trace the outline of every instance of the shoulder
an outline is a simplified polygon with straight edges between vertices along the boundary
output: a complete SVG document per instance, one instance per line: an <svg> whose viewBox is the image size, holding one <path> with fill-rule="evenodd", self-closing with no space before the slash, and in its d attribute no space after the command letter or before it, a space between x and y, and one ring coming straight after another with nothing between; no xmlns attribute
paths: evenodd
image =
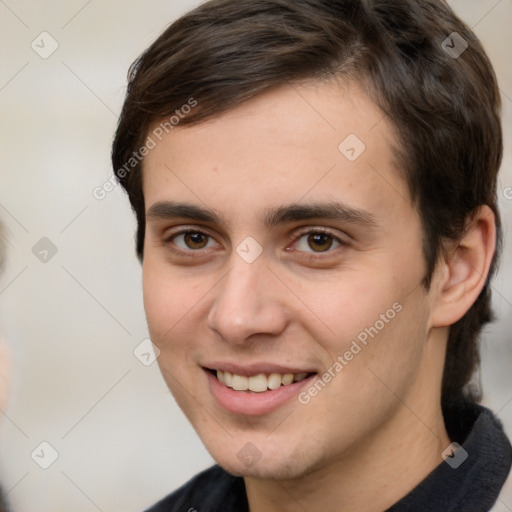
<svg viewBox="0 0 512 512"><path fill-rule="evenodd" d="M504 486L501 491L501 493L493 508L492 508L490 512L506 512L510 511L510 504L512 504L512 472L510 472Z"/></svg>
<svg viewBox="0 0 512 512"><path fill-rule="evenodd" d="M200 473L174 492L145 512L199 512L215 512L219 511L226 512L232 511L243 512L246 503L245 486L242 478L232 476L217 465Z"/></svg>

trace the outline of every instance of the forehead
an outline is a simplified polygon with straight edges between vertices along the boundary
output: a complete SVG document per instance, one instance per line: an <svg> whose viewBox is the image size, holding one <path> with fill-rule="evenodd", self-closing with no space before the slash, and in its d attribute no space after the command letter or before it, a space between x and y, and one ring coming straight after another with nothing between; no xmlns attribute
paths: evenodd
<svg viewBox="0 0 512 512"><path fill-rule="evenodd" d="M395 164L396 137L390 123L374 103L356 86L341 86L336 82L303 84L289 84L263 94L216 118L194 125L173 128L145 158L143 166L143 185L146 207L160 201L183 199L207 204L213 209L242 218L264 208L302 202L343 201L354 207L375 210L392 204L405 203L404 207L409 207L407 187Z"/></svg>

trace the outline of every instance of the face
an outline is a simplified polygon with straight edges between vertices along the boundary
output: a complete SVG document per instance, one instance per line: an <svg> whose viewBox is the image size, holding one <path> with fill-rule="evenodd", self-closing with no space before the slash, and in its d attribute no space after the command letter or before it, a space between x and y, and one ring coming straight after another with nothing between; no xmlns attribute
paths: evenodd
<svg viewBox="0 0 512 512"><path fill-rule="evenodd" d="M403 408L400 401L424 400L426 389L421 379L429 328L429 298L421 284L425 272L419 216L410 201L407 187L394 163L395 135L378 108L357 88L327 82L275 89L216 119L188 127L176 127L145 157L143 183L147 220L143 268L145 306L151 337L160 351L159 366L171 392L213 457L231 473L266 478L294 478L357 455L359 448L397 423Z"/></svg>

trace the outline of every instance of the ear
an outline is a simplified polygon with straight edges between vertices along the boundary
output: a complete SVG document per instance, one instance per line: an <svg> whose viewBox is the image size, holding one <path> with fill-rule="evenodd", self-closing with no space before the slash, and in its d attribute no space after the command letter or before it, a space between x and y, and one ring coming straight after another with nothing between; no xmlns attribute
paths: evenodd
<svg viewBox="0 0 512 512"><path fill-rule="evenodd" d="M448 250L438 263L435 274L432 289L434 302L431 312L431 327L446 327L454 324L466 313L477 299L485 284L496 247L496 229L494 212L486 205L478 208L472 217L468 219L463 237Z"/></svg>

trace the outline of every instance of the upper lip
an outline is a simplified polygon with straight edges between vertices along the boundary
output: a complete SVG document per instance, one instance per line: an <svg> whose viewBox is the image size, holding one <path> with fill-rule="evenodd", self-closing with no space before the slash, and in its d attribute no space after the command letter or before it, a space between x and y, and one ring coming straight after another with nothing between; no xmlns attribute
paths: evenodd
<svg viewBox="0 0 512 512"><path fill-rule="evenodd" d="M254 363L242 365L228 362L213 362L202 366L205 368L211 370L218 370L244 376L252 376L260 374L272 374L270 373L286 374L317 373L313 370L297 366L287 366L277 365L273 363Z"/></svg>

